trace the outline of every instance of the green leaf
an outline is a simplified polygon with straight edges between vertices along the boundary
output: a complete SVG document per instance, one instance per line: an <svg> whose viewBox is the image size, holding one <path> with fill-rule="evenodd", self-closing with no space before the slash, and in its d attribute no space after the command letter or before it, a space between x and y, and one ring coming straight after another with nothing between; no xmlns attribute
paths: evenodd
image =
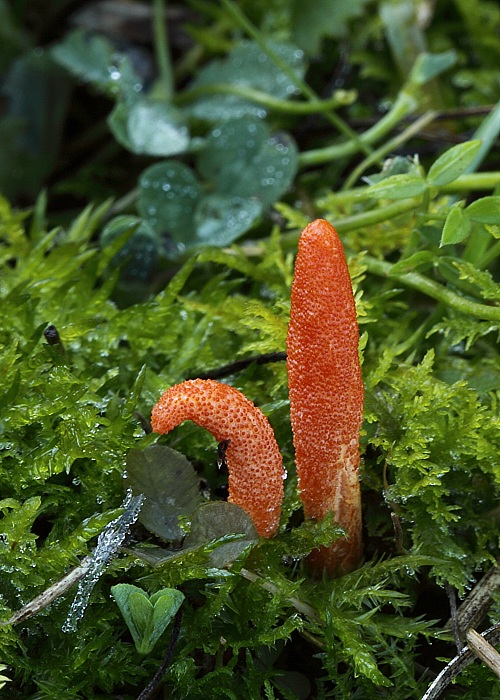
<svg viewBox="0 0 500 700"><path fill-rule="evenodd" d="M241 539L227 543L213 550L210 555L211 565L218 568L223 568L236 559L250 544L258 540L258 535L252 520L248 514L240 507L235 504L226 502L213 502L204 504L197 509L192 517L191 530L185 541L185 547L197 547L229 534L241 534L245 536Z"/></svg>
<svg viewBox="0 0 500 700"><path fill-rule="evenodd" d="M417 85L422 85L449 69L457 62L457 54L452 49L438 54L424 53L419 55L412 69L409 81Z"/></svg>
<svg viewBox="0 0 500 700"><path fill-rule="evenodd" d="M405 258L394 264L391 270L391 274L405 274L417 270L422 271L431 267L435 259L435 254L429 250L416 252L407 258Z"/></svg>
<svg viewBox="0 0 500 700"><path fill-rule="evenodd" d="M396 200L420 196L425 192L427 186L425 180L420 175L412 174L401 174L388 177L377 183L371 186L366 190L365 195L367 197L383 199L392 199Z"/></svg>
<svg viewBox="0 0 500 700"><path fill-rule="evenodd" d="M301 0L292 0L291 5L292 34L294 39L302 49L310 55L316 56L320 50L320 45L322 37L332 37L339 39L347 34L347 24L350 20L362 15L368 0L352 0L348 2L340 2L336 0L309 0L305 3Z"/></svg>
<svg viewBox="0 0 500 700"><path fill-rule="evenodd" d="M448 214L444 225L440 243L440 247L447 245L459 243L467 238L469 234L471 226L470 220L463 210L462 202L456 202L451 208Z"/></svg>
<svg viewBox="0 0 500 700"><path fill-rule="evenodd" d="M112 254L109 261L112 268L128 263L122 273L127 277L139 280L147 280L151 275L159 256L159 244L157 236L149 224L137 217L126 215L121 215L110 220L103 229L100 238L101 247L107 252L111 248Z"/></svg>
<svg viewBox="0 0 500 700"><path fill-rule="evenodd" d="M258 44L244 41L236 46L223 61L217 60L210 63L199 71L194 81L188 87L192 89L219 84L231 84L242 87L246 87L266 93L276 98L289 99L297 92L296 86L262 50ZM249 101L239 96L219 93L202 95L192 104L186 107L186 112L197 118L215 122L221 122L249 115L261 119L267 114L261 105ZM269 47L293 70L299 79L304 76L305 68L302 51L291 44L269 41Z"/></svg>
<svg viewBox="0 0 500 700"><path fill-rule="evenodd" d="M127 487L132 489L133 495L144 494L145 498L139 517L140 522L148 529L166 540L180 540L184 533L178 522L180 516L189 516L201 502L198 479L190 462L180 453L166 446L155 445L142 450L133 449L128 453L125 481Z"/></svg>
<svg viewBox="0 0 500 700"><path fill-rule="evenodd" d="M254 199L245 199L241 197L221 194L214 194L203 198L196 209L194 221L196 228L197 242L201 243L205 242L209 245L222 246L228 245L248 230L256 221L262 212L262 205Z"/></svg>
<svg viewBox="0 0 500 700"><path fill-rule="evenodd" d="M230 244L253 226L263 212L285 193L293 181L297 168L297 148L288 134L271 135L265 124L248 117L223 124L212 131L206 141L206 146L198 158L199 171L208 181L206 188L210 192L203 197L202 188L193 172L185 165L176 161L169 161L152 166L143 173L140 180L139 211L154 230L161 234L169 233L179 252L204 245L224 246Z"/></svg>
<svg viewBox="0 0 500 700"><path fill-rule="evenodd" d="M53 47L51 53L54 59L74 75L114 97L121 95L125 98L137 99L137 90L142 88L140 79L135 72L128 56L118 51L109 40L99 34L90 34L82 30L78 29L67 34L63 41Z"/></svg>
<svg viewBox="0 0 500 700"><path fill-rule="evenodd" d="M182 163L175 161L168 161L163 163L158 163L143 171L139 183L139 197L138 208L141 215L158 234L169 234L180 250L193 245L196 239L194 221L195 209L201 198L201 187L191 169Z"/></svg>
<svg viewBox="0 0 500 700"><path fill-rule="evenodd" d="M485 224L498 225L500 221L500 196L488 196L475 201L466 208L465 211L470 220L479 223Z"/></svg>
<svg viewBox="0 0 500 700"><path fill-rule="evenodd" d="M189 130L181 113L172 105L162 100L152 99L144 97L131 102L119 101L108 118L108 123L118 142L126 148L136 154L164 157L178 154L187 151L190 141Z"/></svg>
<svg viewBox="0 0 500 700"><path fill-rule="evenodd" d="M133 637L137 651L141 654L146 655L150 653L172 619L179 609L185 597L183 593L175 589L165 588L159 591L149 598L146 592L140 588L130 584L117 584L111 588L111 592Z"/></svg>
<svg viewBox="0 0 500 700"><path fill-rule="evenodd" d="M457 145L449 149L436 160L430 168L427 177L427 181L430 186L442 186L450 183L457 179L457 177L465 172L474 160L481 147L481 140L474 140Z"/></svg>
<svg viewBox="0 0 500 700"><path fill-rule="evenodd" d="M244 198L255 197L265 209L270 206L290 187L297 169L297 149L291 137L285 133L271 134L265 124L250 118L244 118L228 122L213 130L208 137L206 147L198 157L198 167L201 175L214 183L218 192Z"/></svg>

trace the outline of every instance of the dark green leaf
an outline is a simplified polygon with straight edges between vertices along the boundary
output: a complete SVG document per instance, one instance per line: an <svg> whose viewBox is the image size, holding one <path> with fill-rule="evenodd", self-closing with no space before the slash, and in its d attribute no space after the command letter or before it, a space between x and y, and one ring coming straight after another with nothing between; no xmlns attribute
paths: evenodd
<svg viewBox="0 0 500 700"><path fill-rule="evenodd" d="M338 39L346 34L349 21L361 15L368 0L353 0L349 2L338 2L338 0L309 0L305 3L301 0L292 0L291 5L292 31L294 39L307 54L315 56L319 53L321 38L326 37L333 37Z"/></svg>
<svg viewBox="0 0 500 700"><path fill-rule="evenodd" d="M264 123L248 118L228 122L213 130L208 138L206 147L198 157L198 165L200 173L209 180L213 181L219 192L245 198L255 197L265 209L270 206L285 193L293 181L297 167L297 149L291 137L285 133L271 135L267 127Z"/></svg>
<svg viewBox="0 0 500 700"><path fill-rule="evenodd" d="M144 450L131 450L127 457L126 487L131 488L135 495L143 493L145 498L139 518L145 527L166 540L177 540L183 537L183 531L178 523L179 517L190 515L200 503L199 483L193 468L184 456L172 449L165 446L154 445Z"/></svg>
<svg viewBox="0 0 500 700"><path fill-rule="evenodd" d="M217 84L228 84L255 89L268 94L275 98L288 99L297 92L295 85L263 51L255 42L242 42L233 49L223 61L216 60L201 69L189 87L195 88ZM185 110L197 118L215 122L220 122L248 115L263 118L266 113L262 106L238 96L218 93L211 95L202 95ZM302 50L289 44L270 41L268 46L302 79L305 69Z"/></svg>

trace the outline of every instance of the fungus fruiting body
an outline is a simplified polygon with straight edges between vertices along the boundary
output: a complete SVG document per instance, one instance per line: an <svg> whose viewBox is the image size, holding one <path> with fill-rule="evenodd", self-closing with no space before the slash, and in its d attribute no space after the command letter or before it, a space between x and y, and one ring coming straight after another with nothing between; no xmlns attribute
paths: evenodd
<svg viewBox="0 0 500 700"><path fill-rule="evenodd" d="M348 538L341 538L328 547L316 550L310 555L309 566L319 574L324 568L331 576L353 570L359 565L362 555L360 488L358 477L359 457L359 432L362 420L363 402L363 388L358 351L359 333L351 281L342 244L334 228L325 220L315 220L304 229L299 239L291 297L291 315L287 340L287 366L289 381L290 409L299 489L306 518L318 520L333 512L334 518L348 533Z"/></svg>
<svg viewBox="0 0 500 700"><path fill-rule="evenodd" d="M154 432L167 433L185 420L190 420L211 432L218 442L224 444L225 459L229 472L229 501L242 507L252 519L260 536L269 537L276 532L279 522L283 490L283 469L282 458L272 428L264 414L236 388L211 380L196 379L183 382L168 389L161 397L153 409L151 423Z"/></svg>

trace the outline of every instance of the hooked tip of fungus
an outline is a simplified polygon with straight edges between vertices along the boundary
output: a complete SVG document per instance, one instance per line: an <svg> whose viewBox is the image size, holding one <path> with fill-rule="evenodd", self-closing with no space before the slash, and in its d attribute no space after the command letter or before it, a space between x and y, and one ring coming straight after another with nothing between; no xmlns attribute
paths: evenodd
<svg viewBox="0 0 500 700"><path fill-rule="evenodd" d="M212 380L195 379L183 382L168 389L153 408L151 421L154 432L167 433L185 420L190 420L211 432L219 444L225 444L225 458L229 473L229 501L241 506L251 517L260 536L271 537L278 529L283 493L283 467L282 458L271 425L263 412L234 387Z"/></svg>

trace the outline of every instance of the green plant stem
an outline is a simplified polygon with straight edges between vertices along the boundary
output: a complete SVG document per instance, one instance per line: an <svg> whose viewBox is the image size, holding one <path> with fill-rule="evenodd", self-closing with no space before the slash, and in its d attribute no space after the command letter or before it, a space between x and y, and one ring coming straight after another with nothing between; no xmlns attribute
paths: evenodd
<svg viewBox="0 0 500 700"><path fill-rule="evenodd" d="M163 95L166 100L170 100L174 93L174 81L167 33L166 28L166 4L165 0L154 0L153 7L153 23L154 45L158 69L161 82Z"/></svg>
<svg viewBox="0 0 500 700"><path fill-rule="evenodd" d="M264 92L252 88L226 83L214 84L201 86L185 91L176 97L175 102L180 106L198 99L200 96L224 94L234 95L263 106L271 111L302 115L328 111L352 103L355 97L355 91L339 91L328 100L312 100L308 102L301 102L278 99Z"/></svg>
<svg viewBox="0 0 500 700"><path fill-rule="evenodd" d="M358 180L361 175L367 168L375 163L392 151L396 150L400 146L411 138L436 118L439 112L434 111L428 111L416 121L399 134L385 143L362 161L351 173L346 180L342 189L349 189Z"/></svg>
<svg viewBox="0 0 500 700"><path fill-rule="evenodd" d="M316 165L335 160L354 154L359 151L359 143L369 145L381 139L408 115L416 109L418 102L407 91L401 91L391 110L372 127L357 137L356 141L349 141L324 148L311 150L303 153L299 155L299 166L302 167Z"/></svg>
<svg viewBox="0 0 500 700"><path fill-rule="evenodd" d="M392 274L393 264L366 255L363 259L369 272L381 277L389 277L434 299L459 312L470 315L483 320L488 320L500 323L500 307L490 306L469 300L456 294L442 285L417 273Z"/></svg>
<svg viewBox="0 0 500 700"><path fill-rule="evenodd" d="M237 23L247 34L253 38L263 51L279 68L299 89L310 101L316 102L321 101L319 97L311 87L299 77L295 73L285 61L271 49L258 30L248 19L235 3L231 0L221 0L221 2ZM371 153L371 149L368 143L363 143L357 133L350 128L342 119L333 113L328 112L323 115L339 132L355 143L356 147L355 151L361 150L367 155Z"/></svg>
<svg viewBox="0 0 500 700"><path fill-rule="evenodd" d="M500 184L500 171L493 171L489 172L473 173L460 175L457 179L450 183L440 187L440 191L450 193L468 191L492 190Z"/></svg>

